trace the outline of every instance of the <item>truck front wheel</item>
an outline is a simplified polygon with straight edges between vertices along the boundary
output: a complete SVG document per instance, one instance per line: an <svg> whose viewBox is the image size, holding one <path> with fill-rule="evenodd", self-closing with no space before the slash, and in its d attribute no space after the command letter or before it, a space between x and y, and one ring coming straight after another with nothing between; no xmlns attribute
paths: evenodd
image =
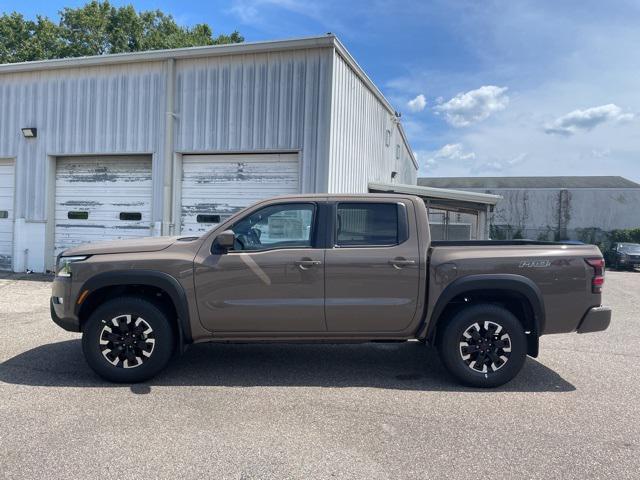
<svg viewBox="0 0 640 480"><path fill-rule="evenodd" d="M90 367L103 378L110 381L131 383L143 381L152 377L165 367L171 357L173 349L173 335L167 314L158 306L144 298L128 297L119 297L108 301L99 306L91 315L83 327L82 346L84 355Z"/></svg>
<svg viewBox="0 0 640 480"><path fill-rule="evenodd" d="M449 372L462 383L469 386L485 388L503 385L515 377L521 369L526 358L527 344L523 326L513 314L500 306L489 304L477 304L461 310L445 324L439 336L438 347L442 361Z"/></svg>

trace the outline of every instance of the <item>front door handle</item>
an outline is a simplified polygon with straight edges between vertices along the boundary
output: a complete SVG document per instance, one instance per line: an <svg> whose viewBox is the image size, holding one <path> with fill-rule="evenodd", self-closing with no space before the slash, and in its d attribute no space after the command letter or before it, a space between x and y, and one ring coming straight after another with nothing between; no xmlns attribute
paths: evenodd
<svg viewBox="0 0 640 480"><path fill-rule="evenodd" d="M302 269L305 270L311 267L316 266L321 264L322 262L318 260L304 259L300 260L293 262Z"/></svg>
<svg viewBox="0 0 640 480"><path fill-rule="evenodd" d="M389 260L389 264L393 266L393 267L397 269L401 269L402 267L411 265L415 265L416 262L414 260L410 260L400 257L399 257Z"/></svg>

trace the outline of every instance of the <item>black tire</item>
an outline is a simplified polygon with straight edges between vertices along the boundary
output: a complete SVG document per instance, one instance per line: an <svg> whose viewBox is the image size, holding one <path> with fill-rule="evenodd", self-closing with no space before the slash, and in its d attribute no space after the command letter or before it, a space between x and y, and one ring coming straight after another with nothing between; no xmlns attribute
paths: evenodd
<svg viewBox="0 0 640 480"><path fill-rule="evenodd" d="M135 383L150 379L166 366L172 355L174 344L174 338L169 318L161 308L146 299L126 296L112 299L99 306L91 315L83 327L82 346L84 355L88 364L98 375L107 380L120 383Z"/></svg>
<svg viewBox="0 0 640 480"><path fill-rule="evenodd" d="M519 372L523 366L527 355L527 342L523 326L511 312L499 306L490 304L478 304L461 310L445 324L439 336L438 346L442 362L450 373L463 384L474 387L487 388L500 386L512 380Z"/></svg>

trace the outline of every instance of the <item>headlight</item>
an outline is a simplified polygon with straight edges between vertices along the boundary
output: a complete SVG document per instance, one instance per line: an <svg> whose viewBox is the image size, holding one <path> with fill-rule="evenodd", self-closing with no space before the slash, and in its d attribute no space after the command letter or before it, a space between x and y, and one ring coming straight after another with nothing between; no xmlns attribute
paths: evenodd
<svg viewBox="0 0 640 480"><path fill-rule="evenodd" d="M69 256L67 257L61 257L59 258L56 270L56 275L62 277L71 277L71 264L75 262L82 261L88 258L88 256Z"/></svg>

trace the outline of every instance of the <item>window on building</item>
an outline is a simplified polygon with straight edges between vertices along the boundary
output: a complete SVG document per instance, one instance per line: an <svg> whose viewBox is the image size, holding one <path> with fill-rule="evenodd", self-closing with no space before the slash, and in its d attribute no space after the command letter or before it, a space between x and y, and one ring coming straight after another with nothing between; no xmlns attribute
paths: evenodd
<svg viewBox="0 0 640 480"><path fill-rule="evenodd" d="M69 211L67 217L68 215L68 219L79 220L87 220L89 215L89 212L85 211Z"/></svg>
<svg viewBox="0 0 640 480"><path fill-rule="evenodd" d="M139 212L120 212L119 217L120 220L129 221L140 221L143 215Z"/></svg>
<svg viewBox="0 0 640 480"><path fill-rule="evenodd" d="M215 224L220 223L221 220L220 215L206 214L198 214L196 218L197 223Z"/></svg>

